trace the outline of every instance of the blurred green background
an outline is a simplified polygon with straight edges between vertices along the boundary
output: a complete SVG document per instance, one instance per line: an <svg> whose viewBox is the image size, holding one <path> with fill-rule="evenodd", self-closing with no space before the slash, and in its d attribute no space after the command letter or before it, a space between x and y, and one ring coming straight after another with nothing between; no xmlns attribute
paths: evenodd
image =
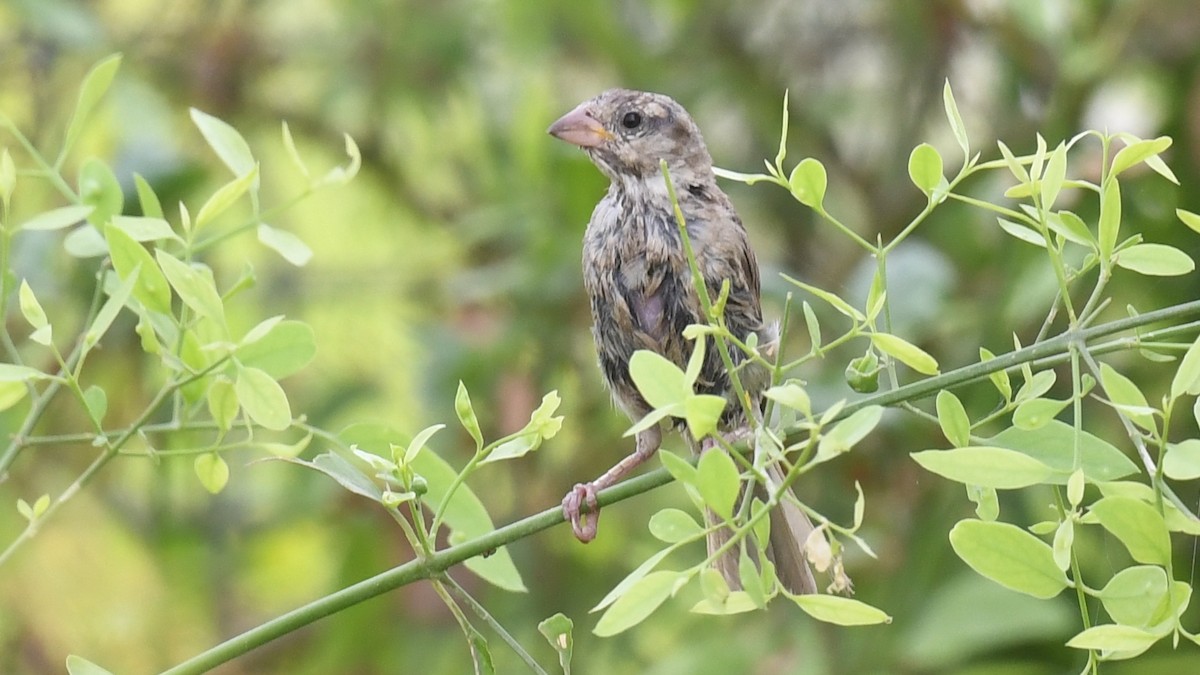
<svg viewBox="0 0 1200 675"><path fill-rule="evenodd" d="M1019 153L1032 151L1037 130L1053 145L1086 127L1175 137L1167 157L1183 190L1146 171L1124 186L1126 226L1200 257L1200 241L1173 218L1176 206L1200 212L1200 14L1194 1L812 0L551 2L484 0L235 0L199 2L8 0L0 4L0 108L47 154L56 152L82 76L94 61L116 50L126 55L118 80L67 173L90 155L105 158L124 181L136 170L149 178L166 206L183 199L192 207L228 177L187 117L192 106L235 124L263 163L264 203L278 203L301 186L280 144L279 122L286 119L310 163L340 163L342 131L352 134L364 153L363 172L350 186L323 193L271 223L304 237L317 255L297 270L249 238L216 249L209 261L225 285L252 264L259 284L230 308L234 325L285 312L314 326L319 352L312 366L286 382L294 410L327 430L373 420L410 432L452 419L456 381L466 382L490 439L520 427L546 390L559 389L567 423L539 453L482 474L474 485L500 524L555 504L572 483L598 475L632 447L595 368L579 262L582 230L606 183L581 153L544 135L551 120L611 85L669 93L692 111L720 167L752 172L776 152L783 91L791 90L790 160L815 155L830 171L829 208L867 238L894 236L925 204L904 170L911 147L928 140L942 150L951 172L961 161L942 113L942 82L950 78L974 147L992 159L998 137ZM905 453L945 445L936 427L895 412L865 444L799 485L803 498L848 523L857 480L867 493L867 537L880 559L852 553L847 563L860 597L893 615L892 626L851 630L819 625L783 602L765 613L722 618L693 616L677 601L617 639L595 639L587 610L657 546L644 527L650 512L687 501L675 486L608 509L599 540L584 548L562 526L511 547L531 592L518 595L488 588L464 571L455 574L549 667L555 660L535 624L559 610L576 619L576 673L966 673L1007 675L1079 672L1082 656L1060 646L1080 622L1073 597L1038 603L984 582L952 555L945 533L972 509L959 488L920 471ZM232 479L223 494L209 497L192 474L191 460L121 458L0 571L0 673L62 672L65 655L77 652L120 674L156 671L287 610L409 559L404 539L383 512L319 475L231 454ZM895 332L937 354L944 370L974 361L979 345L1006 352L1013 332L1032 340L1053 294L1053 278L1038 251L1003 234L988 214L950 202L888 261ZM327 618L220 669L222 673L466 673L467 645L431 589L417 584ZM778 317L786 291L781 270L861 303L875 263L776 188L726 185L759 251L767 312ZM12 502L62 490L94 455L89 447L44 447L24 455L0 490L0 534L7 543L21 525ZM21 242L14 263L62 317L83 311L93 279L49 236ZM110 420L145 403L140 377L154 377L128 325L107 339L92 376L109 387ZM1120 277L1108 317L1196 298L1196 276L1157 281ZM1185 643L1103 673L1200 673L1199 652ZM841 378L854 349L802 373L822 407L850 393ZM1088 579L1097 587L1126 560L1121 546L1084 535ZM1130 354L1113 357L1156 400L1170 373ZM1004 500L1005 518L1031 522L1045 512L1045 493ZM59 205L43 186L23 178L17 215ZM435 447L454 463L467 458L468 437L456 431L440 433ZM995 403L987 386L959 391L974 415ZM1076 155L1071 172L1096 179L1100 164L1096 149ZM981 197L997 199L1008 183L999 175L966 186ZM42 432L79 431L83 420L65 408ZM498 673L523 672L510 651L492 639ZM1178 575L1193 582L1195 551L1180 547Z"/></svg>

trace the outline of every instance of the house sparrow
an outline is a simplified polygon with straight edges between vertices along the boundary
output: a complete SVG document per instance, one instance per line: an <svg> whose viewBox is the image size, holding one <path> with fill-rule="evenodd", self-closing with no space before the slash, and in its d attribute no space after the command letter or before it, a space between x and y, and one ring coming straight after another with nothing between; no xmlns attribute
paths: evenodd
<svg viewBox="0 0 1200 675"><path fill-rule="evenodd" d="M580 105L550 125L549 134L581 148L612 184L592 214L583 242L584 283L590 299L594 339L603 376L616 404L635 422L652 411L631 380L628 363L635 350L652 350L684 369L692 347L682 334L687 325L707 323L695 288L659 161L666 160L697 262L711 298L716 298L725 280L731 285L723 317L730 331L743 340L755 333L760 346L776 340L774 327L764 324L760 303L759 270L745 230L728 197L717 186L711 159L698 128L681 105L665 95L614 88ZM815 583L802 551L813 524L795 504L784 501L772 514L768 551L783 585L794 593L815 593ZM595 538L598 520L597 492L611 485L655 453L663 440L658 425L636 434L636 450L594 481L575 485L563 500L564 512L581 542ZM728 400L719 429L729 435L749 428L717 349L709 348L696 385L698 392L722 396ZM758 364L748 364L738 372L753 408L758 411L770 374ZM732 550L715 562L732 589L740 589L737 550ZM707 539L710 553L729 540L729 529L715 527ZM697 444L680 419L676 423L695 452L707 451L714 443ZM777 484L783 477L779 466L769 466L768 477ZM746 359L736 348L730 355L736 364ZM715 514L707 513L709 526L720 521Z"/></svg>

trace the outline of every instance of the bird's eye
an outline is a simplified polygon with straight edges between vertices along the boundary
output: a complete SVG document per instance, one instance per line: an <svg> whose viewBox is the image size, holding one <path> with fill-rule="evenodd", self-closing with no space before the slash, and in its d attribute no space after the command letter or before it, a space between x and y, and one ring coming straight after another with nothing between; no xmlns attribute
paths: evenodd
<svg viewBox="0 0 1200 675"><path fill-rule="evenodd" d="M628 129L633 129L639 126L642 122L642 116L639 112L631 111L625 114L622 119L621 122L624 127Z"/></svg>

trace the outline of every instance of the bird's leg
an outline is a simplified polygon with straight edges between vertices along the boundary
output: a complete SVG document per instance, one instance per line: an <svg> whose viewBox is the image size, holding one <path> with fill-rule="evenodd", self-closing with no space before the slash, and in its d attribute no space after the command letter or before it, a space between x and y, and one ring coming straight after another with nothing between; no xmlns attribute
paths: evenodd
<svg viewBox="0 0 1200 675"><path fill-rule="evenodd" d="M571 522L576 538L585 544L595 538L598 529L599 507L597 500L597 492L614 484L630 471L654 455L661 445L661 429L656 425L637 434L635 451L623 459L599 477L588 483L576 484L564 498L562 504L564 516ZM587 507L586 513L581 510L584 503Z"/></svg>

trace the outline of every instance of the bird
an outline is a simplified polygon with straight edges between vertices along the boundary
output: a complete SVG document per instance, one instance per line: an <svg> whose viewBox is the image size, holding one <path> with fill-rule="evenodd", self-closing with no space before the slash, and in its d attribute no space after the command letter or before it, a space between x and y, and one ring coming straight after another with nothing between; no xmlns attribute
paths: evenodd
<svg viewBox="0 0 1200 675"><path fill-rule="evenodd" d="M764 351L777 342L777 328L763 320L760 298L760 272L747 233L728 196L717 185L712 160L697 124L679 102L663 94L618 88L609 90L581 103L549 126L549 135L581 148L610 183L606 193L594 209L582 240L583 280L590 303L593 336L602 377L617 407L636 422L652 411L630 378L629 361L637 350L651 350L684 369L692 346L682 333L689 325L709 323L697 293L661 165L666 164L699 270L710 297L716 298L724 283L730 284L723 319L732 334L745 342L752 334ZM783 586L793 593L814 593L817 587L803 550L813 526L806 513L788 499L773 510L767 553ZM596 536L598 524L597 492L614 484L657 452L663 440L660 424L636 433L635 450L593 481L576 484L563 499L563 511L579 541L588 542ZM717 429L731 438L745 436L750 426L717 349L709 348L695 384L697 392L722 396L727 402ZM747 357L738 349L729 350L752 410L760 410L764 390L770 383L770 371L756 362L741 364ZM715 558L714 564L733 591L741 588L736 547ZM709 556L729 541L731 532L713 512L706 512ZM695 454L716 448L711 439L695 440L682 419L674 422ZM776 484L784 478L781 466L767 466L768 478ZM765 495L761 483L755 489Z"/></svg>

